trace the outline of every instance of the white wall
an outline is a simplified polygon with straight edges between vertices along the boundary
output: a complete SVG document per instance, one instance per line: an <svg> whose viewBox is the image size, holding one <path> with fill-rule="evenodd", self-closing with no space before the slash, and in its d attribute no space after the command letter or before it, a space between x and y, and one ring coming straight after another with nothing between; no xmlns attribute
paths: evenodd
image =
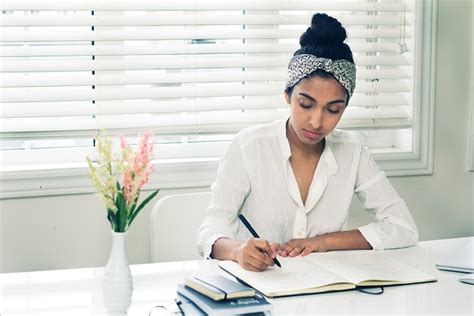
<svg viewBox="0 0 474 316"><path fill-rule="evenodd" d="M109 255L110 247L110 225L106 218L105 208L100 200L94 194L80 195L41 197L25 199L13 199L0 201L0 225L2 241L0 238L0 272L42 270L81 267L104 266ZM128 234L127 241L127 252L130 263L145 263L150 261L149 244L149 219L153 202L144 208L135 220ZM180 192L175 190L163 190L156 196L155 201L167 194ZM199 189L189 189L188 191L199 191ZM146 192L143 197L147 196L150 192Z"/></svg>
<svg viewBox="0 0 474 316"><path fill-rule="evenodd" d="M390 180L411 209L419 228L421 240L474 235L474 172L467 172L469 102L471 53L473 8L472 0L439 0L438 20L437 63L434 150L434 174L427 176L396 177ZM0 272L22 271L97 266L103 266L108 258L110 247L109 227L102 204L94 195L77 195L1 200L0 205ZM151 204L138 216L129 233L127 248L130 263L149 263L149 233L148 220L151 208ZM350 226L356 226L370 220L357 201L353 203ZM158 197L179 191L173 190L163 190ZM207 188L191 188L185 191L203 191Z"/></svg>

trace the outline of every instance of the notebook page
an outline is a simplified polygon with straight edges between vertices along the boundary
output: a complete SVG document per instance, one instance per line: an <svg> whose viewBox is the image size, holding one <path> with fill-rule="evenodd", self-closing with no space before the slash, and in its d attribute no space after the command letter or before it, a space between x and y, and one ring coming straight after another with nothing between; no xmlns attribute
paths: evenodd
<svg viewBox="0 0 474 316"><path fill-rule="evenodd" d="M272 293L293 292L297 293L305 289L318 287L336 283L348 282L348 281L330 271L315 264L303 257L299 257L287 258L280 257L277 259L281 262L282 268L271 267L262 272L254 272L246 270L239 266L236 262L230 261L226 261L218 262L220 266L232 274L255 288L265 294Z"/></svg>
<svg viewBox="0 0 474 316"><path fill-rule="evenodd" d="M381 281L394 281L406 283L418 282L434 280L433 277L423 272L394 259L382 252L374 251L338 251L340 252L314 253L308 256L308 259L317 264L330 270L339 275L343 276L352 282L356 284L366 281L372 280Z"/></svg>

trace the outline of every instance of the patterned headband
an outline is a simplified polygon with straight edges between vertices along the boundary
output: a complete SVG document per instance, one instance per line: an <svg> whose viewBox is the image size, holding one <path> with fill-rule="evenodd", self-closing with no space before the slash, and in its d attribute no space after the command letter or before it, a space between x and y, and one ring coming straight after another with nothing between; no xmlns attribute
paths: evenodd
<svg viewBox="0 0 474 316"><path fill-rule="evenodd" d="M346 60L342 59L335 60L317 57L310 54L301 54L293 57L290 61L288 68L288 79L286 84L286 88L290 88L297 84L301 80L316 70L320 69L330 73L338 80L347 91L350 99L354 91L356 83L356 68L354 64Z"/></svg>

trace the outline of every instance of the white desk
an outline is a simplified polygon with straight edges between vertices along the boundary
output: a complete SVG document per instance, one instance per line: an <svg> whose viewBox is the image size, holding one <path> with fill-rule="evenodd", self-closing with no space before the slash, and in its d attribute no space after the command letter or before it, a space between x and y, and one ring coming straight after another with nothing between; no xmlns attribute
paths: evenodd
<svg viewBox="0 0 474 316"><path fill-rule="evenodd" d="M273 315L286 314L331 314L335 313L352 314L366 314L370 313L381 314L455 314L474 315L474 287L457 281L463 274L452 272L438 271L434 264L453 249L465 242L467 238L451 239L421 242L415 247L396 250L384 250L395 258L435 276L439 282L422 284L388 287L382 295L376 296L364 294L357 291L350 291L272 299ZM104 268L77 269L22 273L12 273L0 274L0 315L89 315L101 310L98 304L98 284ZM176 296L176 283L182 283L185 277L215 273L224 273L217 267L215 262L203 260L167 263L136 265L131 266L134 282L134 291L129 315L147 315L153 306L172 301Z"/></svg>

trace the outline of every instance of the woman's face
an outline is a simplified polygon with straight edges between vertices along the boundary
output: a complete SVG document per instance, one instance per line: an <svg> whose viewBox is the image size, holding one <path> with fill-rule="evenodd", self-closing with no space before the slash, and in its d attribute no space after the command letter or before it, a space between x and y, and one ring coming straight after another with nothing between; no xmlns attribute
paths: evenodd
<svg viewBox="0 0 474 316"><path fill-rule="evenodd" d="M292 128L297 137L296 141L300 142L304 145L312 146L317 144L335 128L341 117L346 107L346 92L343 86L334 78L322 78L317 76L303 79L294 87L291 96L285 95L287 103L290 104L290 114L289 127Z"/></svg>

